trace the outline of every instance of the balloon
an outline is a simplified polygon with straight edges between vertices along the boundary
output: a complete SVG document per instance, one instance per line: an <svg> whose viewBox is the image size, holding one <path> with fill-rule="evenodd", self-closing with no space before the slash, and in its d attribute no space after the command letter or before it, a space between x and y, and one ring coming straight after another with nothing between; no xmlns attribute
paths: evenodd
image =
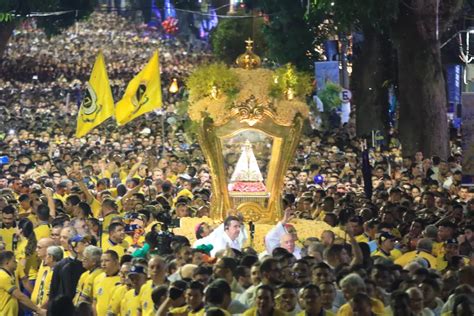
<svg viewBox="0 0 474 316"><path fill-rule="evenodd" d="M317 184L321 185L324 181L324 180L323 176L318 174L318 176L317 174L314 178L314 183Z"/></svg>

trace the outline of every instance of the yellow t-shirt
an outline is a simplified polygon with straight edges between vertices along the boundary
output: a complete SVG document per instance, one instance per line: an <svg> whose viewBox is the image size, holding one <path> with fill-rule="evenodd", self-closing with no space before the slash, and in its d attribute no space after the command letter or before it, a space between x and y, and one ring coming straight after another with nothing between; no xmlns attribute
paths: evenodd
<svg viewBox="0 0 474 316"><path fill-rule="evenodd" d="M91 203L90 205L92 213L94 218L99 218L101 214L101 204L98 200L94 198Z"/></svg>
<svg viewBox="0 0 474 316"><path fill-rule="evenodd" d="M128 244L125 240L120 244L112 244L110 240L108 238L107 241L102 244L102 248L103 252L107 251L108 250L112 250L116 252L120 258L125 254L128 248Z"/></svg>
<svg viewBox="0 0 474 316"><path fill-rule="evenodd" d="M57 199L61 201L64 204L66 204L66 199L68 196L67 194L63 195L61 195L55 192L53 195L53 199Z"/></svg>
<svg viewBox="0 0 474 316"><path fill-rule="evenodd" d="M332 311L326 310L323 309L323 311L322 316L335 316L335 315ZM306 312L303 310L296 314L296 316L306 316Z"/></svg>
<svg viewBox="0 0 474 316"><path fill-rule="evenodd" d="M97 316L105 316L107 312L114 287L120 282L120 278L118 275L110 276L106 276L105 271L95 278L94 285L93 299L96 303Z"/></svg>
<svg viewBox="0 0 474 316"><path fill-rule="evenodd" d="M372 313L378 316L379 315L385 316L386 314L385 308L383 303L379 300L378 299L370 298L372 307L371 309ZM339 316L351 316L353 315L352 311L352 307L350 303L346 303L340 307L336 315Z"/></svg>
<svg viewBox="0 0 474 316"><path fill-rule="evenodd" d="M33 224L35 228L37 226L39 221L36 215L34 214L29 214L27 217Z"/></svg>
<svg viewBox="0 0 474 316"><path fill-rule="evenodd" d="M112 291L112 296L110 300L108 311L109 312L114 314L115 315L120 315L121 305L123 301L124 303L123 298L125 294L129 289L127 285L121 284L117 285L116 285Z"/></svg>
<svg viewBox="0 0 474 316"><path fill-rule="evenodd" d="M40 264L40 260L35 251L33 254L26 256L26 247L28 243L28 239L22 238L19 242L17 248L15 252L15 256L18 261L20 267L20 264L24 270L25 274L27 275L29 280L35 280L37 276ZM24 265L23 263L24 260Z"/></svg>
<svg viewBox="0 0 474 316"><path fill-rule="evenodd" d="M132 316L136 316L139 315L140 308L140 298L139 294L135 294L135 289L130 289L132 290L127 291L125 295L122 300L120 312L120 315Z"/></svg>
<svg viewBox="0 0 474 316"><path fill-rule="evenodd" d="M422 258L428 261L430 265L431 268L436 269L437 269L437 262L436 257L435 257L428 253L421 251L420 252L415 250L416 251L411 251L404 254L397 259L396 259L394 263L403 267L409 263L417 259L418 258Z"/></svg>
<svg viewBox="0 0 474 316"><path fill-rule="evenodd" d="M355 240L358 242L370 243L369 242L369 238L365 234L362 234L355 236Z"/></svg>
<svg viewBox="0 0 474 316"><path fill-rule="evenodd" d="M13 236L15 233L15 228L13 227L9 227L11 228L0 228L0 236L2 240L5 245L5 250L10 251L14 250L13 249Z"/></svg>
<svg viewBox="0 0 474 316"><path fill-rule="evenodd" d="M376 251L370 256L378 256L390 259L390 260L394 261L399 258L402 254L400 250L396 249L394 249L390 251L390 255L388 256L383 252L380 249Z"/></svg>
<svg viewBox="0 0 474 316"><path fill-rule="evenodd" d="M106 215L103 219L102 228L103 234L107 233L108 235L108 229L112 219L113 218L121 215L117 213L113 213Z"/></svg>
<svg viewBox="0 0 474 316"><path fill-rule="evenodd" d="M75 295L73 299L73 303L76 307L79 304L80 300L81 294L84 288L86 279L87 279L90 273L90 271L86 271L82 273L76 287L76 290Z"/></svg>
<svg viewBox="0 0 474 316"><path fill-rule="evenodd" d="M206 309L202 308L199 310L194 312L189 310L187 305L185 305L183 306L170 309L169 314L173 315L174 314L180 315L185 314L186 314L189 316L201 316L205 315L205 310Z"/></svg>
<svg viewBox="0 0 474 316"><path fill-rule="evenodd" d="M18 301L10 294L18 287L15 283L15 277L4 269L0 269L0 311L3 316L18 316Z"/></svg>
<svg viewBox="0 0 474 316"><path fill-rule="evenodd" d="M44 238L46 238L50 237L51 233L51 229L49 225L47 224L39 224L34 230L36 237L36 238L38 241Z"/></svg>
<svg viewBox="0 0 474 316"><path fill-rule="evenodd" d="M85 281L84 286L80 295L81 296L80 300L89 302L91 304L92 300L94 289L94 284L95 280L99 275L103 273L103 269L97 268L92 271L91 270Z"/></svg>
<svg viewBox="0 0 474 316"><path fill-rule="evenodd" d="M444 256L445 252L444 247L444 243L440 242L433 242L432 249L432 254L437 257Z"/></svg>
<svg viewBox="0 0 474 316"><path fill-rule="evenodd" d="M48 301L49 293L50 286L53 272L52 272L50 267L45 266L41 263L38 273L38 277L35 283L35 285L31 296L31 300L37 305L42 305Z"/></svg>
<svg viewBox="0 0 474 316"><path fill-rule="evenodd" d="M153 301L151 295L154 288L152 280L148 280L142 287L140 291L140 302L141 306L142 316L154 316L156 312Z"/></svg>

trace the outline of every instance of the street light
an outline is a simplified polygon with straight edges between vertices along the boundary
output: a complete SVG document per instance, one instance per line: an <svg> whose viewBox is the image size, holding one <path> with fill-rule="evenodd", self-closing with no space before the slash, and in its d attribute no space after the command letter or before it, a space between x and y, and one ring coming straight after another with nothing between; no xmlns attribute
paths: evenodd
<svg viewBox="0 0 474 316"><path fill-rule="evenodd" d="M176 78L173 78L172 82L169 88L169 92L173 94L177 93L179 89L178 83Z"/></svg>

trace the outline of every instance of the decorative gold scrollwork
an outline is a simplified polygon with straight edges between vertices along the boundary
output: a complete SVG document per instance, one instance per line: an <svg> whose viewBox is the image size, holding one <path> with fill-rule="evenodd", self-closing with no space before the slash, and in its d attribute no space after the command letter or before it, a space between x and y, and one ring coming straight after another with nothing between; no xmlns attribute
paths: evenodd
<svg viewBox="0 0 474 316"><path fill-rule="evenodd" d="M271 102L267 104L258 102L258 100L252 94L249 99L239 104L234 104L232 108L231 115L238 118L240 122L245 122L251 126L256 125L254 124L263 120L264 114L272 118L275 117L276 113Z"/></svg>
<svg viewBox="0 0 474 316"><path fill-rule="evenodd" d="M264 213L264 209L257 203L253 202L246 202L241 204L237 207L237 211L241 213L244 218L245 221L251 221L255 222L259 221Z"/></svg>

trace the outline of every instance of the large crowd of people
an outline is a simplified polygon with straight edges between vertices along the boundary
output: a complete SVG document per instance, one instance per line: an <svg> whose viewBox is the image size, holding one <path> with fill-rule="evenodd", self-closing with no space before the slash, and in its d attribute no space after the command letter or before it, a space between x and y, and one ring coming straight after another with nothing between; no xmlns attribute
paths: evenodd
<svg viewBox="0 0 474 316"><path fill-rule="evenodd" d="M462 185L461 153L455 148L447 161L418 153L413 157L403 157L398 146L384 146L370 153L372 190L367 189L368 178L362 174L361 139L355 138L353 121L329 131L308 129L302 138L294 160L286 176L283 196L284 216L265 237L264 252L258 252L249 245L249 227L239 214L231 215L216 227L203 222L195 227L196 241L172 233L180 218L209 216L212 192L209 168L198 145L186 132L186 116L178 114L179 103L186 97L183 81L195 67L212 59L209 53L111 13L95 13L89 19L50 39L30 21L14 32L0 66L0 314L5 315L211 315L401 315L472 315L474 311L474 190ZM119 99L128 83L158 47L160 53L163 108L118 128L112 120L80 139L74 138L76 116L81 100L81 92L99 50L103 50L115 100ZM345 232L346 238L340 238L331 229L301 241L291 219L296 217L324 223ZM181 87L174 95L167 88L176 77Z"/></svg>

